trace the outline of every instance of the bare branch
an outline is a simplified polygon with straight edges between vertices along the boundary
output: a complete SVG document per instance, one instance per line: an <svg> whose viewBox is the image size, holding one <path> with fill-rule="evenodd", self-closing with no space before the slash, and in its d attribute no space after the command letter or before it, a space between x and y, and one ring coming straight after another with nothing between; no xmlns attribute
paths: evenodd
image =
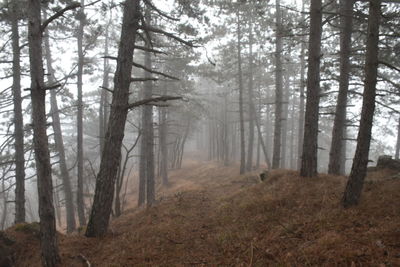
<svg viewBox="0 0 400 267"><path fill-rule="evenodd" d="M167 53L160 50L153 49L142 46L138 46L136 45L135 44L134 49L144 50L143 51L151 52L157 54L162 54L167 55Z"/></svg>
<svg viewBox="0 0 400 267"><path fill-rule="evenodd" d="M127 106L128 109L132 109L139 106L148 104L156 102L164 102L172 100L178 100L182 99L182 97L174 96L163 96L159 97L156 97L142 100L132 103Z"/></svg>
<svg viewBox="0 0 400 267"><path fill-rule="evenodd" d="M392 64L389 63L381 60L377 61L380 63L378 64L381 64L389 68L398 72L400 72L400 68L397 67L392 65Z"/></svg>
<svg viewBox="0 0 400 267"><path fill-rule="evenodd" d="M175 80L179 80L179 78L172 76L169 75L164 73L153 70L146 67L145 66L138 63L133 62L132 65L138 68L140 68L146 71L151 73L160 75L165 77L168 78Z"/></svg>
<svg viewBox="0 0 400 267"><path fill-rule="evenodd" d="M156 78L131 78L131 82L137 82L152 81L158 81L158 79Z"/></svg>
<svg viewBox="0 0 400 267"><path fill-rule="evenodd" d="M174 21L179 21L179 19L168 15L162 11L160 10L156 7L155 6L151 1L152 0L144 0L144 3L148 6L153 10L157 12L161 16Z"/></svg>

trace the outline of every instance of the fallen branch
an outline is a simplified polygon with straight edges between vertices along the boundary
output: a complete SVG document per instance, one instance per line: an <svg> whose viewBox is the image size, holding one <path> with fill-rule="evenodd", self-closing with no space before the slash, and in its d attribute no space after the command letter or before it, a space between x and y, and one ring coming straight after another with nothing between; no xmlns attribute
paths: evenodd
<svg viewBox="0 0 400 267"><path fill-rule="evenodd" d="M85 262L88 267L91 267L91 263L89 261L84 255L80 254L79 253L78 258L79 258L84 262Z"/></svg>

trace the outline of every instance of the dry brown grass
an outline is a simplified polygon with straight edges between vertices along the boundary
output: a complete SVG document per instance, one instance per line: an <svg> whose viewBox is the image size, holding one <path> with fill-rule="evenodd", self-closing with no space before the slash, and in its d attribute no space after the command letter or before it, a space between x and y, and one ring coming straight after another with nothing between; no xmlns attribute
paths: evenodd
<svg viewBox="0 0 400 267"><path fill-rule="evenodd" d="M237 175L238 166L224 167L216 163L205 163L201 164L193 162L183 169L172 173L170 187L159 189L159 196L162 200L154 207L147 209L130 209L119 218L113 221L108 235L100 239L88 239L78 234L70 236L60 236L60 243L63 266L84 266L81 255L85 257L95 266L297 266L400 266L400 179L389 179L393 175L387 171L372 173L365 183L362 201L358 207L347 209L340 208L340 200L346 181L345 177L336 177L324 175L311 179L300 178L296 172L284 170L273 171L266 183L260 183L255 172L242 176ZM25 244L18 253L18 266L39 266L39 258L37 240L28 233L18 233L17 240Z"/></svg>

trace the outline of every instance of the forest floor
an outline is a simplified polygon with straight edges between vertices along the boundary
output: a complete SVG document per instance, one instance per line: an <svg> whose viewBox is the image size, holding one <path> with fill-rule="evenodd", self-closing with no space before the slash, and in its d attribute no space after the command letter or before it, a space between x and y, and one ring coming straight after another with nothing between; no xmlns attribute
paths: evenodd
<svg viewBox="0 0 400 267"><path fill-rule="evenodd" d="M400 177L387 170L370 173L365 184L361 204L354 208L344 209L339 205L346 181L345 177L337 177L320 174L318 178L309 179L299 178L297 171L279 170L271 172L266 182L260 182L256 171L242 176L238 175L238 166L226 167L218 163L206 162L187 162L181 170L171 171L169 188L159 188L158 203L150 208L130 208L120 217L112 221L109 233L105 238L86 238L78 232L68 236L60 234L60 251L63 266L94 266L400 266ZM35 231L19 231L16 226L6 231L16 242L17 266L40 266L38 236ZM136 202L136 198L130 194L131 199Z"/></svg>

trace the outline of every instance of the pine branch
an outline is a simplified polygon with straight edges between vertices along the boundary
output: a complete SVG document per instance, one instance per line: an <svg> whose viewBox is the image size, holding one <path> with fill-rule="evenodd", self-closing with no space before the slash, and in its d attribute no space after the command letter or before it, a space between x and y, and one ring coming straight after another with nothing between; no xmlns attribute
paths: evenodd
<svg viewBox="0 0 400 267"><path fill-rule="evenodd" d="M140 26L140 29L147 31L150 31L156 33L162 34L177 41L190 47L198 47L200 46L195 46L192 41L187 41L171 33L165 31L161 29L147 25L145 26Z"/></svg>
<svg viewBox="0 0 400 267"><path fill-rule="evenodd" d="M167 53L163 51L150 48L148 48L143 46L139 46L135 45L134 48L135 49L143 50L144 51L151 52L157 54L162 54L167 55Z"/></svg>
<svg viewBox="0 0 400 267"><path fill-rule="evenodd" d="M151 1L152 0L143 0L145 4L161 16L174 21L179 21L179 19L168 15L156 7L155 6Z"/></svg>
<svg viewBox="0 0 400 267"><path fill-rule="evenodd" d="M75 2L58 11L53 15L45 21L43 23L41 26L41 31L43 32L48 25L53 21L61 16L67 11L75 9L82 6L80 5L82 4Z"/></svg>
<svg viewBox="0 0 400 267"><path fill-rule="evenodd" d="M174 96L159 96L161 97L156 97L142 100L132 103L127 106L127 109L132 109L136 107L152 103L157 102L164 102L172 100L178 100L182 99L182 97Z"/></svg>
<svg viewBox="0 0 400 267"><path fill-rule="evenodd" d="M400 68L397 67L392 65L392 64L389 63L381 60L379 60L378 63L383 65L389 68L398 72L400 72Z"/></svg>
<svg viewBox="0 0 400 267"><path fill-rule="evenodd" d="M152 81L158 81L158 78L131 78L131 82L137 82Z"/></svg>
<svg viewBox="0 0 400 267"><path fill-rule="evenodd" d="M170 79L175 80L179 80L179 78L172 76L169 75L164 73L153 70L146 67L145 66L138 63L133 62L132 65L138 68L140 68L150 73L151 73L163 76Z"/></svg>

